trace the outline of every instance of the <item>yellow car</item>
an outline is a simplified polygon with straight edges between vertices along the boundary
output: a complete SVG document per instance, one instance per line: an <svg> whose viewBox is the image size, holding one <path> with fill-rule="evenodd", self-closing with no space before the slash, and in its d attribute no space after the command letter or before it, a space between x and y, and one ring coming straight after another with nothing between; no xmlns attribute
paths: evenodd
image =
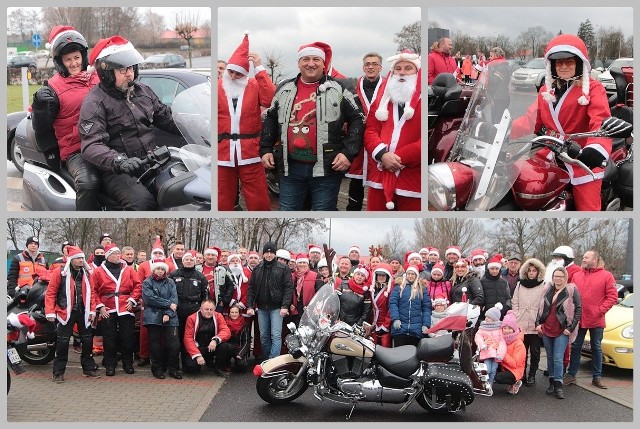
<svg viewBox="0 0 640 429"><path fill-rule="evenodd" d="M628 293L621 302L611 308L605 315L606 325L603 336L602 344L603 364L614 366L625 369L633 369L633 293ZM588 331L581 351L582 356L591 358L591 351Z"/></svg>

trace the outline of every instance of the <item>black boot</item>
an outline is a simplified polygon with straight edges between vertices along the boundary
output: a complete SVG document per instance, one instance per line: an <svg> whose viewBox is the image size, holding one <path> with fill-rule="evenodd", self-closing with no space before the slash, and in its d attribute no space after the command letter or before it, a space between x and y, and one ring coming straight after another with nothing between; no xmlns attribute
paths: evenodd
<svg viewBox="0 0 640 429"><path fill-rule="evenodd" d="M535 384L535 372L530 372L524 384L527 386L534 386Z"/></svg>
<svg viewBox="0 0 640 429"><path fill-rule="evenodd" d="M563 390L563 386L562 381L554 381L554 383L555 397L559 399L565 399L564 393Z"/></svg>
<svg viewBox="0 0 640 429"><path fill-rule="evenodd" d="M548 395L551 395L555 393L555 387L553 378L549 378L549 386L545 393Z"/></svg>

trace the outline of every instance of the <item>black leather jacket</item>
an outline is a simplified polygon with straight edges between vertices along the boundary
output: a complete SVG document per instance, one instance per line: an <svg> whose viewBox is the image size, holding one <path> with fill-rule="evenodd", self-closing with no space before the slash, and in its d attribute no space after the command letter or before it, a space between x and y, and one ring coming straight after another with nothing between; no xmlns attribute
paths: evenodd
<svg viewBox="0 0 640 429"><path fill-rule="evenodd" d="M340 303L340 312L339 319L350 325L357 325L361 326L363 322L369 320L372 304L371 298L369 294L361 295L355 292L350 289L347 282L342 282L342 284L338 287Z"/></svg>
<svg viewBox="0 0 640 429"><path fill-rule="evenodd" d="M257 307L266 310L279 308L288 310L292 301L294 288L291 273L288 267L274 260L270 270L266 269L263 260L253 271L249 283L247 298L247 308ZM266 291L261 290L266 287ZM263 297L268 298L263 301Z"/></svg>

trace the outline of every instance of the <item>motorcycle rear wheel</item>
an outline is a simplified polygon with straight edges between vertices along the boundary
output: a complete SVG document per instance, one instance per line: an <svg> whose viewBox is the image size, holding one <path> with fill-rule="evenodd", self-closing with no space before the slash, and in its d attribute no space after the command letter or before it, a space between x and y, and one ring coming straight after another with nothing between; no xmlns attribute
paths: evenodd
<svg viewBox="0 0 640 429"><path fill-rule="evenodd" d="M455 411L448 410L444 402L433 402L430 396L426 392L422 392L421 394L416 397L416 402L424 409L430 413L440 415L446 415L451 414ZM453 402L451 405L454 410L459 408L459 404Z"/></svg>
<svg viewBox="0 0 640 429"><path fill-rule="evenodd" d="M33 365L43 365L47 364L52 361L55 357L55 348L51 347L47 347L42 350L18 350L19 354L23 361Z"/></svg>
<svg viewBox="0 0 640 429"><path fill-rule="evenodd" d="M287 372L279 376L266 378L261 377L257 379L256 387L258 395L265 401L271 404L278 404L291 402L303 394L306 390L308 386L304 377L302 377L296 381L295 378L295 373ZM296 383L289 392L285 392L291 383Z"/></svg>

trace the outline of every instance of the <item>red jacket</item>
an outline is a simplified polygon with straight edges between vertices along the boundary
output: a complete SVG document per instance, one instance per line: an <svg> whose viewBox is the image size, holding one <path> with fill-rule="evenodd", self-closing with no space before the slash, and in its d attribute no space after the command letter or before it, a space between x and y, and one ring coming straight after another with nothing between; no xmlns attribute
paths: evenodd
<svg viewBox="0 0 640 429"><path fill-rule="evenodd" d="M294 315L299 314L298 309L297 311L299 301L301 298L303 307L306 307L316 292L315 285L318 278L318 273L310 270L305 273L301 285L298 281L297 275L294 272L292 280L294 287L292 302L292 309L291 314Z"/></svg>
<svg viewBox="0 0 640 429"><path fill-rule="evenodd" d="M148 260L141 263L138 268L137 273L138 278L141 283L153 273L151 273L150 264L150 260L149 262Z"/></svg>
<svg viewBox="0 0 640 429"><path fill-rule="evenodd" d="M55 317L62 325L66 325L69 320L73 306L75 299L76 291L75 282L68 273L64 277L66 281L62 285L62 272L64 265L58 267L51 273L51 277L45 295L45 315L48 317ZM96 295L92 293L92 289L88 275L85 269L82 278L82 299L85 309L84 315L85 327L90 327L89 315L96 315ZM59 295L59 290L64 288L64 295Z"/></svg>
<svg viewBox="0 0 640 429"><path fill-rule="evenodd" d="M612 274L603 268L597 268L593 269L583 269L573 275L573 283L575 283L579 292L582 308L582 312L579 327L582 328L606 327L605 314L617 301L617 291L615 285L615 280Z"/></svg>
<svg viewBox="0 0 640 429"><path fill-rule="evenodd" d="M129 266L125 266L121 271L117 279L107 270L104 264L95 269L91 275L90 280L93 291L96 295L97 304L96 309L98 310L104 306L108 307L108 313L117 313L117 315L133 315L133 313L126 310L125 306L129 301L135 307L142 294L142 285L135 270Z"/></svg>
<svg viewBox="0 0 640 429"><path fill-rule="evenodd" d="M192 359L202 355L198 349L199 345L196 341L196 336L199 329L199 319L198 315L201 314L199 310L187 318L185 325L185 331L183 340L185 349ZM221 343L229 340L231 334L222 314L218 312L214 312L214 322L216 329L216 333L212 338L218 338Z"/></svg>
<svg viewBox="0 0 640 429"><path fill-rule="evenodd" d="M445 54L439 51L432 51L428 56L428 85L431 85L433 81L438 74L445 73L449 73L453 74L457 69L457 65L454 57L448 54Z"/></svg>
<svg viewBox="0 0 640 429"><path fill-rule="evenodd" d="M238 98L238 103L242 103L240 108L233 109L232 101L225 93L222 79L218 80L218 166L231 167L250 164L260 163L259 147L260 133L262 128L261 107L269 107L275 93L275 86L264 69L255 74L255 78L250 78L242 96ZM231 140L225 134L242 134L255 136Z"/></svg>
<svg viewBox="0 0 640 429"><path fill-rule="evenodd" d="M372 302L373 307L372 318L372 324L376 330L382 330L386 332L390 332L391 320L389 309L389 298L394 286L391 280L387 286L379 290L372 290L373 297Z"/></svg>
<svg viewBox="0 0 640 429"><path fill-rule="evenodd" d="M568 275L567 283L574 283L573 278L574 274L582 270L582 268L578 265L574 263L571 263L571 264L565 267L567 271Z"/></svg>
<svg viewBox="0 0 640 429"><path fill-rule="evenodd" d="M81 141L78 128L80 109L83 99L92 87L100 82L97 73L82 72L77 75L67 77L63 77L59 74L55 74L52 78L48 80L48 84L57 94L59 101L59 109L58 114L53 124L55 135L58 141L60 156L63 161L67 159L72 154L81 152Z"/></svg>

